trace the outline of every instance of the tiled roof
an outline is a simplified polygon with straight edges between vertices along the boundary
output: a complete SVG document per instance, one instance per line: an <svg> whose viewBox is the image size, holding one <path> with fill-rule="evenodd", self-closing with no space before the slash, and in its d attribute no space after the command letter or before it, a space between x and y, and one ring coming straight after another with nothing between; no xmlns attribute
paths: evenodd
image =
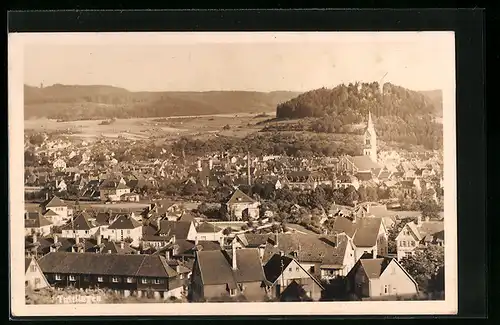
<svg viewBox="0 0 500 325"><path fill-rule="evenodd" d="M25 228L38 228L51 225L53 224L43 216L38 213L30 213L26 219L25 220Z"/></svg>
<svg viewBox="0 0 500 325"><path fill-rule="evenodd" d="M62 230L90 230L90 229L98 227L93 221L91 221L88 215L83 213L81 213L75 217L74 218L72 222L70 221L62 227Z"/></svg>
<svg viewBox="0 0 500 325"><path fill-rule="evenodd" d="M44 207L46 208L55 207L62 207L67 206L59 197L55 196L52 197L52 198L45 201L40 205Z"/></svg>
<svg viewBox="0 0 500 325"><path fill-rule="evenodd" d="M266 262L275 254L282 252L286 255L294 253L296 254L296 259L300 262L318 262L326 264L336 264L343 265L343 261L347 244L347 238L340 236L338 244L335 236L312 235L306 234L296 234L278 234L278 245L275 247L273 240L269 240L265 247L263 261Z"/></svg>
<svg viewBox="0 0 500 325"><path fill-rule="evenodd" d="M366 218L362 218L356 222L356 226L357 230L354 237L354 244L359 247L371 247L375 245L377 241L379 230L383 219L376 217L368 217Z"/></svg>
<svg viewBox="0 0 500 325"><path fill-rule="evenodd" d="M271 284L275 283L282 273L288 266L293 260L290 256L283 256L276 254L271 257L263 267L264 271L267 281L271 283Z"/></svg>
<svg viewBox="0 0 500 325"><path fill-rule="evenodd" d="M26 273L32 261L32 259L30 258L25 258L25 273Z"/></svg>
<svg viewBox="0 0 500 325"><path fill-rule="evenodd" d="M209 222L205 222L196 228L196 229L198 233L216 233L222 231L222 229L217 226L213 224L207 223Z"/></svg>
<svg viewBox="0 0 500 325"><path fill-rule="evenodd" d="M392 260L393 259L387 258L377 258L375 259L360 259L359 262L368 278L371 279L376 279L380 277L386 268Z"/></svg>
<svg viewBox="0 0 500 325"><path fill-rule="evenodd" d="M236 283L265 281L265 278L258 251L257 249L236 249L237 270L232 270L232 253L221 250L213 251L202 251L197 253L196 262L200 268L202 280L204 285L227 285L231 288L236 288Z"/></svg>
<svg viewBox="0 0 500 325"><path fill-rule="evenodd" d="M232 195L230 199L228 200L227 204L244 203L253 203L256 201L244 193L239 189L236 189L236 190Z"/></svg>
<svg viewBox="0 0 500 325"><path fill-rule="evenodd" d="M140 227L141 225L140 223L129 215L120 215L115 220L109 227L108 229L134 229Z"/></svg>
<svg viewBox="0 0 500 325"><path fill-rule="evenodd" d="M79 274L113 275L120 276L137 276L167 278L176 276L177 272L167 265L166 259L161 256L138 255L105 254L85 253L52 252L40 258L39 264L44 273Z"/></svg>
<svg viewBox="0 0 500 325"><path fill-rule="evenodd" d="M358 170L362 171L366 171L368 170L381 168L381 166L371 160L372 159L368 156L362 155L364 156L354 156L348 157L348 158Z"/></svg>
<svg viewBox="0 0 500 325"><path fill-rule="evenodd" d="M187 239L192 223L191 222L179 221L175 221L163 220L161 221L160 222L160 230L159 228L158 234L172 235L175 235L176 239Z"/></svg>

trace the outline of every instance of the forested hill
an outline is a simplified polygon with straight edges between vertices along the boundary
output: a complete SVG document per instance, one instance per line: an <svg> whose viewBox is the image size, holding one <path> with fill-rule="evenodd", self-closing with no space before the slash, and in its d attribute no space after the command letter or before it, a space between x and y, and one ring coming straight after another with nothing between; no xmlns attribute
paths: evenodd
<svg viewBox="0 0 500 325"><path fill-rule="evenodd" d="M323 88L310 91L277 106L277 118L290 118L340 116L347 123L358 123L364 120L369 110L376 116L395 116L403 118L413 115L435 114L443 108L435 106L438 101L435 91L432 93L433 97L431 98L424 93L409 90L405 88L387 83L383 87L382 93L377 82L371 83L359 83L346 85L342 84L332 89Z"/></svg>
<svg viewBox="0 0 500 325"><path fill-rule="evenodd" d="M132 92L122 88L102 85L92 85L88 86L56 84L48 87L41 88L25 85L24 90L25 118L31 118L42 117L67 120L106 118L151 117L163 117L179 115L198 115L259 112L272 112L278 104L297 96L300 93L283 91L268 92L238 91L179 92Z"/></svg>
<svg viewBox="0 0 500 325"><path fill-rule="evenodd" d="M415 145L422 145L430 149L442 148L442 125L434 121L435 117L442 116L442 96L441 91L420 92L414 91L388 83L384 84L382 92L377 82L371 83L359 83L346 85L342 84L332 89L323 88L310 91L302 94L286 102L277 105L277 119L302 118L317 118L311 126L311 130L316 132L337 133L354 133L358 131L351 126L361 123L366 123L366 117L369 111L373 114L377 133L382 140L400 142Z"/></svg>

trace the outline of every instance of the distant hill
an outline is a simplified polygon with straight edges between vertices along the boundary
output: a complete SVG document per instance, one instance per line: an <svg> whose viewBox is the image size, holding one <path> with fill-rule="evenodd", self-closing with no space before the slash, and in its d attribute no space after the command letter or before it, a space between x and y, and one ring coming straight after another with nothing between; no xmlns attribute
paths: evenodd
<svg viewBox="0 0 500 325"><path fill-rule="evenodd" d="M100 85L83 86L79 85L66 85L57 84L47 87L41 88L24 85L25 118L31 118L42 117L67 120L105 118L152 117L162 117L184 115L201 115L252 112L260 113L273 111L278 104L297 96L300 93L283 91L268 92L222 91L196 92L131 92L122 88Z"/></svg>
<svg viewBox="0 0 500 325"><path fill-rule="evenodd" d="M416 145L422 145L430 149L440 148L442 144L442 125L434 122L436 116L442 116L442 95L440 91L418 92L388 83L384 84L381 90L377 82L371 83L358 83L346 85L342 84L332 89L323 88L306 92L288 101L277 105L276 113L277 119L295 119L312 118L317 120L311 124L310 129L315 132L324 133L360 133L353 125L365 123L368 112L372 113L377 130L377 134L385 141L393 141Z"/></svg>

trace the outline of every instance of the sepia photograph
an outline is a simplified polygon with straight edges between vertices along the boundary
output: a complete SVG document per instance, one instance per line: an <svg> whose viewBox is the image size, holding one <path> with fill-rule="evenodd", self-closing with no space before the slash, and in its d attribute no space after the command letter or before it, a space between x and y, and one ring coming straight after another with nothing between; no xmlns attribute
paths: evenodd
<svg viewBox="0 0 500 325"><path fill-rule="evenodd" d="M9 34L9 111L11 304L14 316L119 315L453 314L457 312L457 248L455 102L455 41L453 32L133 32L127 33L35 33Z"/></svg>

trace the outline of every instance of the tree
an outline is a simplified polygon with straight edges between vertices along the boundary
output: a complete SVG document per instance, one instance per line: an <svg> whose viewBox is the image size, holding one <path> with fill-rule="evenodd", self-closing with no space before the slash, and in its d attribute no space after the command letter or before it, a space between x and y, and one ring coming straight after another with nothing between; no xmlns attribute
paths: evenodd
<svg viewBox="0 0 500 325"><path fill-rule="evenodd" d="M198 192L198 188L197 184L196 184L192 182L188 182L187 185L186 183L182 189L182 193L185 195L193 195L197 193Z"/></svg>
<svg viewBox="0 0 500 325"><path fill-rule="evenodd" d="M29 137L29 142L34 145L40 146L44 141L44 137L41 133L37 133L32 135Z"/></svg>
<svg viewBox="0 0 500 325"><path fill-rule="evenodd" d="M401 264L406 270L417 282L421 290L425 292L430 292L434 291L431 281L437 274L440 268L444 267L444 247L432 245L427 247L417 248L414 255L405 257L401 260Z"/></svg>
<svg viewBox="0 0 500 325"><path fill-rule="evenodd" d="M232 229L229 227L225 228L223 231L223 235L227 236L232 233Z"/></svg>
<svg viewBox="0 0 500 325"><path fill-rule="evenodd" d="M378 199L377 190L371 186L366 188L366 192L367 200L370 202L374 202L378 201Z"/></svg>
<svg viewBox="0 0 500 325"><path fill-rule="evenodd" d="M362 184L358 189L358 194L360 203L361 202L366 202L367 200L367 193L366 189Z"/></svg>
<svg viewBox="0 0 500 325"><path fill-rule="evenodd" d="M419 206L420 210L422 213L422 217L426 218L435 219L439 218L440 207L439 206L435 201L431 199L427 199L420 202L419 201Z"/></svg>

